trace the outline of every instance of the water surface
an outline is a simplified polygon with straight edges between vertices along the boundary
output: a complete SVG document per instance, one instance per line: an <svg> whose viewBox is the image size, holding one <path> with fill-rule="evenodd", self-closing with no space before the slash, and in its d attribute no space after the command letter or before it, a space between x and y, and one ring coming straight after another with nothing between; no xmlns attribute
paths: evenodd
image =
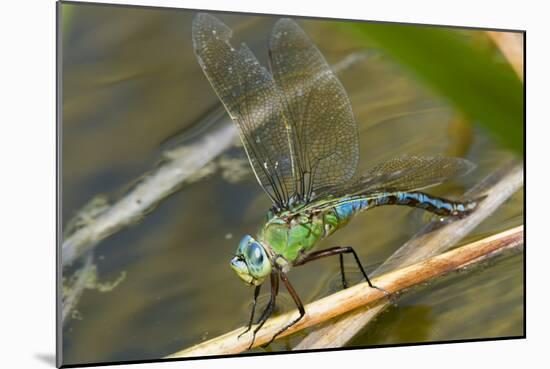
<svg viewBox="0 0 550 369"><path fill-rule="evenodd" d="M230 171L216 170L212 175L186 186L165 200L141 222L107 238L97 246L94 259L100 281L114 281L124 272L126 278L112 291L85 290L75 316L63 329L64 364L159 358L193 344L237 328L247 322L252 294L227 265L241 236L257 231L270 204L248 168L242 148L235 147L222 154L222 160L233 159L244 163L245 173L233 178ZM199 128L202 117L219 103L195 59L191 44L191 12L84 5L63 5L73 8L63 36L62 220L64 224L91 199L102 193L115 200L138 178L155 167L167 142ZM461 155L478 164L478 169L470 176L430 191L438 195L457 196L512 157L481 130L475 127L470 139L463 129L452 129L457 113L441 98L427 90L412 76L381 53L342 72L341 79L350 96L360 131L361 153L360 170L374 163L405 153L426 155L447 154ZM406 294L349 344L357 346L523 335L523 255L515 255L470 273L456 273ZM369 270L376 268L428 220L421 211L400 207L377 208L358 217L347 227L319 246L353 245ZM338 288L338 262L328 259L292 270L289 277L305 304ZM332 65L361 48L326 21L299 21ZM221 14L220 18L235 30L236 40L245 41L263 62L267 60L266 40L276 17L255 17ZM462 242L489 235L522 223L524 192L520 191ZM286 350L300 340L300 334L274 343L269 350ZM294 307L285 291L279 297L279 312ZM357 276L355 264L348 261L349 274Z"/></svg>

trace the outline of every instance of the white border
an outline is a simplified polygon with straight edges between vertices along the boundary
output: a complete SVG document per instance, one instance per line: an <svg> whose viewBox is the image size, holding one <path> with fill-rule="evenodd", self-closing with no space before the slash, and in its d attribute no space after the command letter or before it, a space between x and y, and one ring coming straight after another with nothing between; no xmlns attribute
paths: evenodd
<svg viewBox="0 0 550 369"><path fill-rule="evenodd" d="M544 301L548 291L549 240L543 234L547 211L539 203L547 208L548 158L549 121L548 38L548 13L542 6L516 1L476 1L462 0L453 2L433 1L308 1L285 0L257 1L231 0L113 1L109 3L134 4L344 18L501 28L526 29L528 53L527 76L527 129L528 185L528 282L527 340L406 347L307 354L179 362L139 365L144 368L191 368L236 367L283 368L301 366L334 368L342 364L350 368L374 367L472 368L483 367L517 368L530 362L548 362L544 348L548 348L548 305ZM2 133L1 227L1 307L2 367L52 367L55 347L54 304L55 182L55 4L53 0L12 1L2 4L1 42L2 108Z"/></svg>

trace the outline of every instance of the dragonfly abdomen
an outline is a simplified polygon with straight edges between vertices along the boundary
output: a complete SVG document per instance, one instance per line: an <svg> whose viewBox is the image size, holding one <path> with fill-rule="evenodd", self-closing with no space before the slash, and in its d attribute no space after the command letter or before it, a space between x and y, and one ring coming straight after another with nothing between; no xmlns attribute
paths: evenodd
<svg viewBox="0 0 550 369"><path fill-rule="evenodd" d="M375 206L395 204L396 205L404 205L423 209L441 216L451 216L466 215L475 209L477 205L477 201L466 201L462 202L458 201L454 201L434 196L421 192L397 192L393 193L385 193L374 199Z"/></svg>
<svg viewBox="0 0 550 369"><path fill-rule="evenodd" d="M357 196L341 203L333 208L341 223L347 223L353 215L360 211L363 211L374 207L386 205L402 205L419 208L442 216L452 216L466 215L475 209L477 205L478 201L454 201L434 196L421 192L384 192L377 194L371 194L367 196Z"/></svg>

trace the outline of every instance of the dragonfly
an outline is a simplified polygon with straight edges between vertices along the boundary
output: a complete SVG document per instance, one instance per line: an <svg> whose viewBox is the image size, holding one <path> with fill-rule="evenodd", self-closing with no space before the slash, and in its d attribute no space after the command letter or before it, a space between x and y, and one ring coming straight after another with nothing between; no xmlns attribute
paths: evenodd
<svg viewBox="0 0 550 369"><path fill-rule="evenodd" d="M400 156L372 167L360 176L356 174L359 158L359 137L350 101L345 89L316 46L295 21L284 17L275 23L268 42L269 69L261 65L251 50L243 43L237 46L231 45L232 30L216 17L201 12L193 17L192 34L194 52L203 71L236 126L256 179L273 204L255 237L247 235L242 238L229 264L244 283L254 288L252 309L245 333L253 328L250 349L253 345L257 333L273 313L281 280L297 307L300 314L278 331L265 346L305 316L305 309L301 299L289 280L288 273L293 268L321 258L338 255L343 289L348 286L344 268L343 255L352 255L369 286L387 292L372 284L353 247L340 245L316 251L317 243L347 225L359 212L385 205L403 205L422 209L440 216L465 216L475 209L480 199L456 201L430 195L420 190L440 184L454 177L467 174L476 166L466 159L438 156ZM270 299L255 323L256 301L263 285L268 279L270 283Z"/></svg>

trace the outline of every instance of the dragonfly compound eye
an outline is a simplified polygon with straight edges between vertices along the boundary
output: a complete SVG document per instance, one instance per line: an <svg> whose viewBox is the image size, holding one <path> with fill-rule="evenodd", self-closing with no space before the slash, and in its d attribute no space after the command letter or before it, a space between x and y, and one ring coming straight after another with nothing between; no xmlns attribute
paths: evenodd
<svg viewBox="0 0 550 369"><path fill-rule="evenodd" d="M236 252L236 256L230 262L231 267L246 284L253 285L258 285L262 283L266 276L270 275L271 269L270 261L264 248L260 243L247 234L240 242Z"/></svg>
<svg viewBox="0 0 550 369"><path fill-rule="evenodd" d="M247 258L251 263L256 264L261 264L263 261L263 254L261 246L256 242L252 242L254 243L251 243L247 250Z"/></svg>
<svg viewBox="0 0 550 369"><path fill-rule="evenodd" d="M267 255L263 246L259 243L251 239L251 241L246 248L244 254L246 263L248 267L250 273L254 278L258 279L262 279L266 277L271 271L271 266Z"/></svg>

